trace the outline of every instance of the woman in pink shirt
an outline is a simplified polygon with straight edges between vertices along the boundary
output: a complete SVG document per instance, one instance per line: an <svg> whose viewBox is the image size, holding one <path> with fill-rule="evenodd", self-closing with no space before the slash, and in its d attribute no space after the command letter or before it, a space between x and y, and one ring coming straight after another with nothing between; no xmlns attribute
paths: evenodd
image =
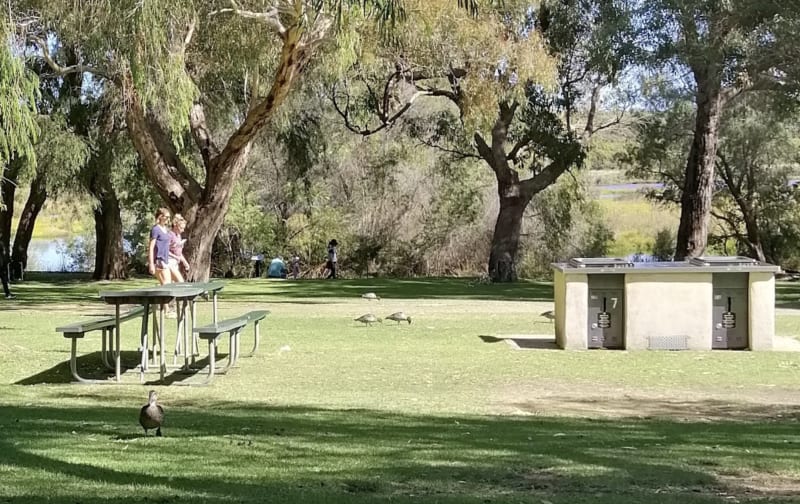
<svg viewBox="0 0 800 504"><path fill-rule="evenodd" d="M183 254L183 247L186 240L182 238L182 233L185 231L186 223L185 219L179 214L175 214L173 218L173 225L170 232L169 255L169 267L173 282L185 282L181 269L181 264L188 274L189 269L189 265Z"/></svg>

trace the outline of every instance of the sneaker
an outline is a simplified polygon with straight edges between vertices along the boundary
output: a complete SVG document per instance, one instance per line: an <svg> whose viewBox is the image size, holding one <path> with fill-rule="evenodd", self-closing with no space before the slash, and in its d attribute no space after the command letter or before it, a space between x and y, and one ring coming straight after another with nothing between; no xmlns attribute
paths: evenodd
<svg viewBox="0 0 800 504"><path fill-rule="evenodd" d="M10 300L12 299L16 299L16 296L10 293L5 295L5 298Z"/></svg>

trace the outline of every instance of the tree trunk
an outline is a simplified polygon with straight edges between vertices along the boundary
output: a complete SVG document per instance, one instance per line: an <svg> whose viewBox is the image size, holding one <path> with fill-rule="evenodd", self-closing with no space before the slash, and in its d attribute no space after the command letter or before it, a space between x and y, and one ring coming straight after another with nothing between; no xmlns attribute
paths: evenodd
<svg viewBox="0 0 800 504"><path fill-rule="evenodd" d="M499 199L500 209L494 230L488 267L489 276L493 282L513 282L517 280L516 261L519 245L522 219L530 198L519 196L505 197L501 195ZM520 193L520 187L514 188L501 188L501 193Z"/></svg>
<svg viewBox="0 0 800 504"><path fill-rule="evenodd" d="M186 230L186 245L183 253L190 265L190 270L186 279L193 281L206 281L210 276L212 252L214 241L224 221L230 200L232 189L232 185L226 188L217 185L211 190L207 191L207 196L196 212L194 221ZM246 156L238 161L243 164L246 162Z"/></svg>
<svg viewBox="0 0 800 504"><path fill-rule="evenodd" d="M122 226L120 205L106 170L98 169L90 182L90 191L97 200L98 204L94 211L96 242L95 268L92 276L96 280L110 280L127 278L127 260L123 248Z"/></svg>
<svg viewBox="0 0 800 504"><path fill-rule="evenodd" d="M506 151L506 143L508 139L508 130L517 108L516 104L504 102L499 104L498 115L492 130L492 141L490 147L478 132L474 136L476 147L481 157L492 169L497 180L500 209L494 230L488 267L488 273L492 282L512 282L517 280L516 259L519 247L522 218L525 210L533 197L551 185L573 164L581 160L582 153L580 145L566 146L550 164L531 178L520 180L518 172L509 166L509 156Z"/></svg>
<svg viewBox="0 0 800 504"><path fill-rule="evenodd" d="M252 106L241 124L222 150L218 149L206 124L202 106L195 104L190 115L190 123L193 137L203 159L206 175L204 188L195 180L180 159L168 133L164 131L148 116L130 81L125 85L129 87L129 98L126 103L126 121L131 139L143 162L146 175L172 211L182 213L187 221L185 256L190 265L188 280L205 281L210 275L212 245L225 217L236 181L249 156L252 141L268 122L279 105L284 101L316 45L323 37L328 25L321 31L315 31L310 41L306 39L308 26L299 22L282 35L283 43L281 58L269 93Z"/></svg>
<svg viewBox="0 0 800 504"><path fill-rule="evenodd" d="M681 214L676 246L675 259L681 260L702 255L706 250L708 229L715 178L714 173L718 140L718 130L722 105L721 82L719 78L699 76L695 71L697 86L697 109L694 135L685 171L685 180L681 202Z"/></svg>
<svg viewBox="0 0 800 504"><path fill-rule="evenodd" d="M751 257L754 257L762 262L766 262L766 259L761 238L759 227L754 211L746 205L741 205L740 207L743 214L743 219L745 224L746 236L746 240L747 244L750 249Z"/></svg>
<svg viewBox="0 0 800 504"><path fill-rule="evenodd" d="M22 162L16 157L12 159L4 173L0 170L0 241L5 247L6 252L11 250L11 228L14 210L14 202L19 172L22 166Z"/></svg>
<svg viewBox="0 0 800 504"><path fill-rule="evenodd" d="M46 183L46 177L44 173L40 173L32 180L28 198L21 214L13 245L11 258L12 262L21 262L24 269L27 269L27 263L28 257L27 252L32 236L36 220L47 198Z"/></svg>

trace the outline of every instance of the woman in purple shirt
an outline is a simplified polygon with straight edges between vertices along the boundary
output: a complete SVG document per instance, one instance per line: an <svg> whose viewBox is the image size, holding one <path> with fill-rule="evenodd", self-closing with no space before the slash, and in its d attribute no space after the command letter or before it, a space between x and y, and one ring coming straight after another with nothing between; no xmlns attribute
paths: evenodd
<svg viewBox="0 0 800 504"><path fill-rule="evenodd" d="M155 275L161 285L167 284L171 282L171 273L169 265L169 255L170 235L167 225L170 215L169 209L163 208L159 208L155 215L156 219L156 223L151 230L148 252L148 267L150 274Z"/></svg>

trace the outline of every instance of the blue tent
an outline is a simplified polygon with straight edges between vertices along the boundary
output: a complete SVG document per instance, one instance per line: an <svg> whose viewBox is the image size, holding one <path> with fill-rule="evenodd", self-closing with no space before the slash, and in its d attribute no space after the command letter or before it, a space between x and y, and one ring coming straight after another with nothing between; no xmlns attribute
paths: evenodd
<svg viewBox="0 0 800 504"><path fill-rule="evenodd" d="M268 269L267 276L271 278L285 278L287 273L286 266L284 262L281 257L276 257L271 261Z"/></svg>

